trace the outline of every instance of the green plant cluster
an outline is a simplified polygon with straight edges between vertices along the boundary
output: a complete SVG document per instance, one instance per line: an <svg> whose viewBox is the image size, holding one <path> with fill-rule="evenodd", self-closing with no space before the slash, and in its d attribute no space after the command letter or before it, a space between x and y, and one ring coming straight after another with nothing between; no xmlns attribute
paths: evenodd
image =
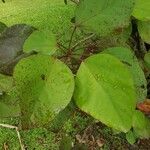
<svg viewBox="0 0 150 150"><path fill-rule="evenodd" d="M150 119L140 111L136 109L137 104L143 102L147 97L147 82L146 78L150 73L150 52L147 47L150 43L150 0L114 0L116 1L108 0L81 0L76 5L75 16L71 19L72 25L63 35L63 40L57 35L50 32L43 32L35 28L25 24L19 24L9 27L0 22L0 113L0 118L7 117L20 116L21 125L22 129L29 129L35 127L47 127L68 104L72 101L76 104L78 108L108 126L120 132L127 133L127 138L130 143L134 143L136 138L150 138Z"/></svg>

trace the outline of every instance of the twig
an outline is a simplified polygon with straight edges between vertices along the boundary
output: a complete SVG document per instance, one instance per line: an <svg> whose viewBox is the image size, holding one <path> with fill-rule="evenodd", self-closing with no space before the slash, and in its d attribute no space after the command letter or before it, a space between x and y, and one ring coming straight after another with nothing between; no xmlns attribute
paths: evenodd
<svg viewBox="0 0 150 150"><path fill-rule="evenodd" d="M80 44L93 37L95 34L91 34L91 35L81 40L74 45L71 49L74 49Z"/></svg>
<svg viewBox="0 0 150 150"><path fill-rule="evenodd" d="M72 2L78 5L79 1L80 0L71 0Z"/></svg>
<svg viewBox="0 0 150 150"><path fill-rule="evenodd" d="M6 128L15 129L17 133L18 139L20 144L21 150L26 150L24 148L24 144L23 146L21 138L18 127L6 124L0 124L0 126Z"/></svg>
<svg viewBox="0 0 150 150"><path fill-rule="evenodd" d="M68 50L70 50L73 39L73 37L77 27L75 25L70 39Z"/></svg>

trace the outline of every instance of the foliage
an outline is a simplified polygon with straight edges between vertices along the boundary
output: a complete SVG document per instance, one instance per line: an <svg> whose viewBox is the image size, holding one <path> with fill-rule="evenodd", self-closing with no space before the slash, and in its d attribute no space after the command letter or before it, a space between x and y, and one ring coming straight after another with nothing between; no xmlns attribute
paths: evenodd
<svg viewBox="0 0 150 150"><path fill-rule="evenodd" d="M131 74L126 66L123 64L116 58L110 55L106 54L98 54L90 57L83 62L80 67L77 74L76 81L76 85L74 97L75 100L80 109L90 114L97 119L109 126L120 131L126 132L131 128L132 120L132 115L134 111L136 102L135 93L135 91ZM110 111L105 111L108 109Z"/></svg>
<svg viewBox="0 0 150 150"><path fill-rule="evenodd" d="M45 33L37 31L33 33L26 41L24 45L24 52L28 52L26 53L33 51L34 51L44 54L51 55L55 52L56 48L56 40L52 33Z"/></svg>
<svg viewBox="0 0 150 150"><path fill-rule="evenodd" d="M60 34L53 34L51 29L47 32L40 31L39 29L25 24L19 24L7 27L2 23L0 23L0 71L2 75L0 75L0 117L11 115L18 114L21 119L21 125L23 129L27 129L35 127L46 127L53 121L57 123L61 113L67 113L68 111L63 111L69 103L74 101L81 110L108 126L116 130L127 133L126 137L130 143L134 143L134 136L144 138L150 137L150 120L141 112L136 110L136 106L139 102L143 102L147 97L147 81L145 77L150 70L150 53L147 47L150 38L148 34L149 30L150 17L149 10L149 0L128 0L124 1L120 0L113 1L109 0L106 1L102 0L80 0L76 7L75 14L72 20L72 25L70 29L64 33L66 38L60 40ZM111 40L113 46L108 45ZM69 1L64 1L67 5ZM15 107L14 112L12 106ZM9 77L4 75L11 75Z"/></svg>
<svg viewBox="0 0 150 150"><path fill-rule="evenodd" d="M133 118L133 125L134 131L139 138L139 136L145 138L149 138L150 136L150 120L144 116L145 115L138 111L135 111Z"/></svg>
<svg viewBox="0 0 150 150"><path fill-rule="evenodd" d="M145 21L149 21L150 19L149 11L150 13L150 6L149 8L150 4L150 1L148 0L143 0L145 1L141 0L135 0L135 5L132 15L139 20Z"/></svg>
<svg viewBox="0 0 150 150"><path fill-rule="evenodd" d="M27 58L23 59L19 62L15 68L14 73L14 79L17 92L20 99L20 104L22 116L22 120L23 122L24 128L29 128L30 126L30 120L32 121L33 125L39 126L40 125L44 125L51 121L59 112L67 106L71 99L73 93L74 87L74 81L73 76L71 72L68 67L58 60L56 59L51 58L48 56L46 56L38 54L39 55L34 55Z"/></svg>
<svg viewBox="0 0 150 150"><path fill-rule="evenodd" d="M140 36L141 37L143 41L149 44L150 44L150 22L146 21L148 22L141 21L138 21L138 28Z"/></svg>
<svg viewBox="0 0 150 150"><path fill-rule="evenodd" d="M98 1L96 0L90 1L92 0L81 0L79 5L76 10L75 15L76 13L76 24L77 26L85 28L85 29L93 31L102 36L105 36L111 34L115 34L116 30L119 28L123 28L129 25L129 22L132 11L134 5L133 4L134 0L128 0L124 1L120 0L113 1L109 0L108 1L102 0Z"/></svg>
<svg viewBox="0 0 150 150"><path fill-rule="evenodd" d="M147 95L147 81L146 81L144 73L138 61L137 57L135 57L133 52L129 49L121 47L117 47L115 48L109 48L103 51L103 53L107 53L112 55L120 59L120 61L126 65L132 74L133 79L135 88L136 90L137 99L139 102L145 100L145 99Z"/></svg>

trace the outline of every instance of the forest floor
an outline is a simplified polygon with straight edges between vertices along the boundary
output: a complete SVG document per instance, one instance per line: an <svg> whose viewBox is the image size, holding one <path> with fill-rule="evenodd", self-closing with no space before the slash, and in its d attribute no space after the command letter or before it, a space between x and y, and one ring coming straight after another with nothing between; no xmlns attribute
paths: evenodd
<svg viewBox="0 0 150 150"><path fill-rule="evenodd" d="M39 128L33 129L26 131L20 131L23 144L27 150L70 150L71 145L74 145L74 150L110 150L149 150L150 144L148 140L138 140L134 145L130 145L125 139L125 134L116 134L109 128L95 120L91 117L78 110L75 106L69 105L64 111L60 113L54 122L47 128ZM74 6L69 4L68 6L64 4L63 0L15 0L6 0L6 3L4 5L0 0L0 11L1 9L0 17L0 21L3 22L9 26L19 23L24 23L29 24L41 30L50 30L55 33L59 31L66 31L71 24L70 20L74 14ZM6 128L0 128L0 150L19 150L20 147L16 132L14 130ZM19 126L19 118L8 118L0 121L0 123L5 123L13 125Z"/></svg>

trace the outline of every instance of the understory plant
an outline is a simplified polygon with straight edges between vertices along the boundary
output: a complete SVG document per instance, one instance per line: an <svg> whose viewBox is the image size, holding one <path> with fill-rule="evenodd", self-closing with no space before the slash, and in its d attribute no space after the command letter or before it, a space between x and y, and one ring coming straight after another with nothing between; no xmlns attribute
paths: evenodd
<svg viewBox="0 0 150 150"><path fill-rule="evenodd" d="M150 121L147 114L149 110L144 109L146 104L150 104L149 100L150 84L150 53L149 49L150 39L150 1L148 0L95 0L80 0L80 2L76 1L76 6L75 15L71 18L72 26L63 33L60 30L57 34L41 31L31 26L24 24L19 24L8 27L3 23L0 23L0 114L1 118L17 116L20 118L22 129L29 129L35 127L47 127L57 116L71 101L75 103L78 108L109 127L120 132L126 133L127 140L131 143L134 143L136 138L150 138ZM68 2L65 0L65 5Z"/></svg>

